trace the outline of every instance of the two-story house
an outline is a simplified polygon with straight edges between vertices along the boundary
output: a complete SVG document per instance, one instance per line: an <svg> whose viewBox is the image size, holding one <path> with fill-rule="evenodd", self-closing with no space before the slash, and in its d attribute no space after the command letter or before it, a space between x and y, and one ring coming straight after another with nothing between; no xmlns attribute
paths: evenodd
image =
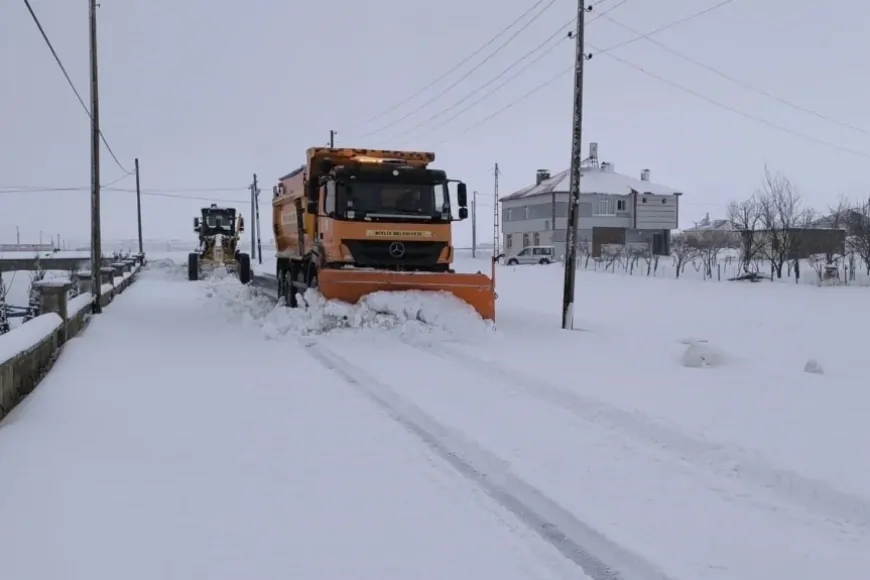
<svg viewBox="0 0 870 580"><path fill-rule="evenodd" d="M671 230L679 228L679 199L682 194L672 188L650 182L650 170L644 170L638 179L616 173L611 163L598 164L594 156L588 166L583 167L580 183L581 197L578 222L578 244L586 244L593 256L600 256L602 245L647 245L652 252L659 255L669 255ZM565 170L552 176L548 170L538 170L535 183L500 199L502 206L502 234L503 250L507 257L518 254L526 246L553 245L557 256L564 256L569 196L570 170Z"/></svg>

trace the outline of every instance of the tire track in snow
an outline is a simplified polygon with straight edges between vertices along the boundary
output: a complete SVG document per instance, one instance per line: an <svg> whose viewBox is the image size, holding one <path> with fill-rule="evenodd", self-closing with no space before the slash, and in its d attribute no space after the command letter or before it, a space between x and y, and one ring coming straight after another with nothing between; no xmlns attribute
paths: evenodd
<svg viewBox="0 0 870 580"><path fill-rule="evenodd" d="M824 517L870 528L870 501L858 495L838 490L825 482L809 478L793 471L777 467L750 457L740 451L715 442L702 440L663 425L637 412L630 412L604 402L557 386L494 361L485 360L456 350L442 344L428 344L424 347L407 344L416 349L489 379L496 377L504 384L528 394L539 400L569 411L589 423L604 423L627 435L657 447L723 477L749 483L770 491Z"/></svg>
<svg viewBox="0 0 870 580"><path fill-rule="evenodd" d="M393 388L372 376L368 372L322 345L302 342L304 350L322 366L336 374L383 410L393 419L422 442L466 478L475 483L502 506L594 580L675 580L645 559L610 540L601 533L579 520L568 510L510 472L506 461L468 440L456 431L442 424L396 392Z"/></svg>

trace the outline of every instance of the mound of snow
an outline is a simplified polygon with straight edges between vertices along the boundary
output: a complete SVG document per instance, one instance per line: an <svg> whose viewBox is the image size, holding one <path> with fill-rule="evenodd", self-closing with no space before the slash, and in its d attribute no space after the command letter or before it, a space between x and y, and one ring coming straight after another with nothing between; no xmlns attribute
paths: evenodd
<svg viewBox="0 0 870 580"><path fill-rule="evenodd" d="M726 364L727 360L725 355L705 342L691 342L681 357L681 365L690 368L703 368L720 367Z"/></svg>
<svg viewBox="0 0 870 580"><path fill-rule="evenodd" d="M162 278L175 279L187 279L187 265L179 263L169 258L150 259L143 268L150 273Z"/></svg>
<svg viewBox="0 0 870 580"><path fill-rule="evenodd" d="M295 309L277 308L271 312L263 326L268 337L275 338L289 334L300 336L314 335L340 331L363 331L379 333L386 333L417 342L435 339L441 341L447 340L460 341L492 335L493 326L489 321L484 321L472 307L450 294L418 291L376 292L366 296L358 303L353 305L338 301L326 300L316 292L310 291L303 296L308 307Z"/></svg>
<svg viewBox="0 0 870 580"><path fill-rule="evenodd" d="M404 340L422 342L437 340L461 342L493 336L493 324L483 320L473 308L449 293L441 293L414 291L392 292L376 292L365 297L357 304L353 305L338 301L325 299L315 291L310 290L300 298L300 308L288 308L282 305L276 306L274 300L256 287L241 285L236 278L215 276L206 281L207 298L216 300L222 310L236 323L258 325L268 338L300 337L339 332L370 333L398 337Z"/></svg>
<svg viewBox="0 0 870 580"><path fill-rule="evenodd" d="M822 366L817 360L813 359L809 359L804 366L804 372L811 374L825 374Z"/></svg>

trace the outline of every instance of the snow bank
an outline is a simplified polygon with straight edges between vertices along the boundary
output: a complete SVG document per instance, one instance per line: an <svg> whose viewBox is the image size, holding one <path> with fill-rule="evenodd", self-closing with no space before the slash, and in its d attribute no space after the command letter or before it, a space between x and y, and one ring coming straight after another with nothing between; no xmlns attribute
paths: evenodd
<svg viewBox="0 0 870 580"><path fill-rule="evenodd" d="M87 293L89 294L82 294L71 299L68 304L68 317L72 318L78 314L84 309L90 307L93 302L93 294Z"/></svg>
<svg viewBox="0 0 870 580"><path fill-rule="evenodd" d="M414 291L392 292L376 292L365 297L357 304L353 305L338 301L324 299L319 293L310 290L303 296L307 307L292 309L281 306L275 307L274 298L264 295L258 288L242 285L234 278L213 276L206 281L207 297L216 299L222 309L237 323L258 325L269 339L279 339L285 336L297 337L339 332L351 332L397 336L405 340L422 341L431 340L460 342L492 337L494 328L491 322L483 320L472 307L449 293L441 293Z"/></svg>
<svg viewBox="0 0 870 580"><path fill-rule="evenodd" d="M54 313L49 313L37 317L28 322L17 327L12 331L0 336L0 364L7 362L19 354L32 348L56 331L62 326L63 322L60 316Z"/></svg>

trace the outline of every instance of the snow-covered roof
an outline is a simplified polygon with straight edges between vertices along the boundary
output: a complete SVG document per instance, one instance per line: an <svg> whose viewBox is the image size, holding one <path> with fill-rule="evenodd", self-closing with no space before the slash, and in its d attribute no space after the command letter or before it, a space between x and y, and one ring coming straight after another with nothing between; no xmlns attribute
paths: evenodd
<svg viewBox="0 0 870 580"><path fill-rule="evenodd" d="M708 220L699 222L695 227L685 229L686 232L709 231L726 231L735 229L731 221L724 219L717 219L715 220Z"/></svg>
<svg viewBox="0 0 870 580"><path fill-rule="evenodd" d="M604 194L625 195L629 194L634 190L641 194L672 195L680 192L672 188L617 173L605 166L600 168L594 167L583 167L580 186L581 194ZM570 170L565 170L558 173L536 185L532 185L501 198L500 202L536 196L556 192L569 192Z"/></svg>

